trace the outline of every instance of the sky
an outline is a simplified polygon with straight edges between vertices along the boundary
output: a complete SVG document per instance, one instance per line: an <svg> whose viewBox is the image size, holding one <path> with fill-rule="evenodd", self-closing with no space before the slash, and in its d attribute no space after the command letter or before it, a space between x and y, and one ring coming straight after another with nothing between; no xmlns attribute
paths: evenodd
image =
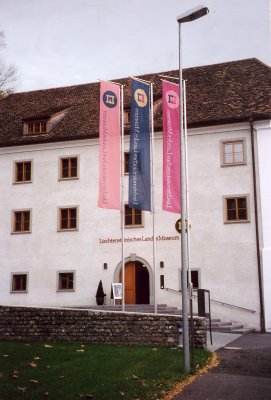
<svg viewBox="0 0 271 400"><path fill-rule="evenodd" d="M4 31L6 40L6 49L1 49L0 56L7 64L14 64L18 72L17 92L58 87L138 75L146 73L167 71L178 68L178 54L179 50L177 17L196 6L203 5L209 7L209 14L198 20L182 24L182 67L190 67L256 57L270 66L270 0L49 0L0 0L0 31Z"/></svg>

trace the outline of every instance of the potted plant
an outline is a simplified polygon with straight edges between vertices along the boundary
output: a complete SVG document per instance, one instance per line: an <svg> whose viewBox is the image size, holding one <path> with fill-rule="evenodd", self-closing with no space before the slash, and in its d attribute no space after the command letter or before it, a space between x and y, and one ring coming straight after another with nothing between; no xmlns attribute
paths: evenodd
<svg viewBox="0 0 271 400"><path fill-rule="evenodd" d="M96 301L97 305L103 305L104 303L104 298L106 295L104 292L102 282L100 279L98 286L96 294Z"/></svg>

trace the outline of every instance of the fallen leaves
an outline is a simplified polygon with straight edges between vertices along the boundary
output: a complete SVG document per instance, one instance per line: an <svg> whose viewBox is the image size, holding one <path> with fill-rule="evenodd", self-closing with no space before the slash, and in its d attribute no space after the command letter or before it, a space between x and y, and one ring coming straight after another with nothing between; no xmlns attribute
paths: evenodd
<svg viewBox="0 0 271 400"><path fill-rule="evenodd" d="M45 344L44 347L47 348L53 348L53 346L48 344Z"/></svg>
<svg viewBox="0 0 271 400"><path fill-rule="evenodd" d="M27 391L27 387L22 387L18 386L17 389L22 392L26 392Z"/></svg>
<svg viewBox="0 0 271 400"><path fill-rule="evenodd" d="M218 365L219 365L219 360L216 353L212 353L206 365L202 368L198 370L196 374L188 377L183 381L175 385L175 388L167 393L163 400L170 400L176 395L182 392L182 391L186 386L190 384L198 377L206 373L209 369L213 368Z"/></svg>
<svg viewBox="0 0 271 400"><path fill-rule="evenodd" d="M37 384L38 384L38 380L31 379L30 382Z"/></svg>
<svg viewBox="0 0 271 400"><path fill-rule="evenodd" d="M36 368L37 366L37 364L33 362L29 363L29 366L33 368Z"/></svg>
<svg viewBox="0 0 271 400"><path fill-rule="evenodd" d="M14 370L11 376L13 379L18 379L18 371L16 370Z"/></svg>
<svg viewBox="0 0 271 400"><path fill-rule="evenodd" d="M82 348L76 350L76 352L85 352L84 347L86 346L82 344L80 347Z"/></svg>

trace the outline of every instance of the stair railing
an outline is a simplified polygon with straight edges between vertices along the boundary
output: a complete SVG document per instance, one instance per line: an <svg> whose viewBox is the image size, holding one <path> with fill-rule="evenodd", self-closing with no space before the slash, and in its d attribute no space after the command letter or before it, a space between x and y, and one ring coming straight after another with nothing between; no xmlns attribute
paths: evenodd
<svg viewBox="0 0 271 400"><path fill-rule="evenodd" d="M211 298L210 300L211 302L220 304L224 306L226 306L238 309L251 313L256 313L256 310L254 310L239 306L225 302L219 301ZM164 290L176 292L181 292L181 290L171 289L173 288L166 288L165 286ZM192 296L194 299L198 297L196 294L193 294Z"/></svg>

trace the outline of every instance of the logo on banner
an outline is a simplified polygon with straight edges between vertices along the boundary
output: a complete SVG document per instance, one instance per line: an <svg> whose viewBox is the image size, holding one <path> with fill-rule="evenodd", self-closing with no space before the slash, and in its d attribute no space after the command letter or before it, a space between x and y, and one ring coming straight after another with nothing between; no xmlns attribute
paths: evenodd
<svg viewBox="0 0 271 400"><path fill-rule="evenodd" d="M166 92L166 100L168 107L173 108L171 109L176 109L179 105L179 97L178 93L172 90L170 90Z"/></svg>
<svg viewBox="0 0 271 400"><path fill-rule="evenodd" d="M106 91L103 95L103 102L106 107L110 108L114 108L117 104L117 97L115 93L111 91Z"/></svg>
<svg viewBox="0 0 271 400"><path fill-rule="evenodd" d="M142 89L137 89L134 94L134 97L136 102L139 107L145 107L147 104L147 97L146 92Z"/></svg>

